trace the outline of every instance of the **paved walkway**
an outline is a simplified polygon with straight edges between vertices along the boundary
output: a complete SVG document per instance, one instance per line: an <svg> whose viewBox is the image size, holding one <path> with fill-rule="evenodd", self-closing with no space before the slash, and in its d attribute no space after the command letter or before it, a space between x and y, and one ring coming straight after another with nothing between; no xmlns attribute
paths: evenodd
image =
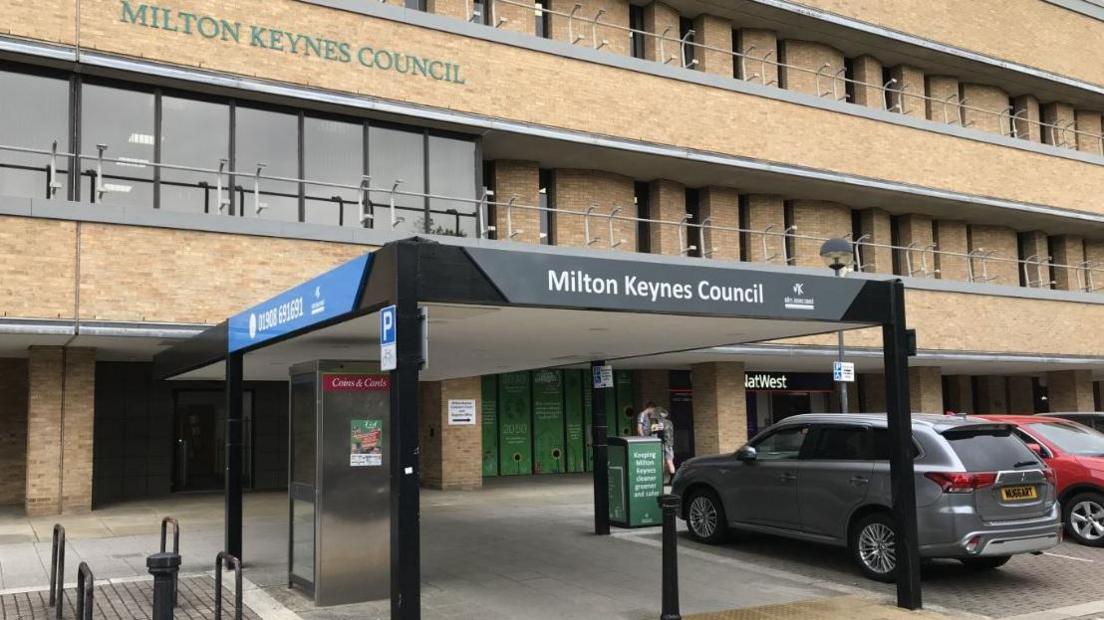
<svg viewBox="0 0 1104 620"><path fill-rule="evenodd" d="M833 598L741 609L684 616L684 620L857 620L931 620L949 617L929 611L906 611L883 602L855 596L842 596Z"/></svg>

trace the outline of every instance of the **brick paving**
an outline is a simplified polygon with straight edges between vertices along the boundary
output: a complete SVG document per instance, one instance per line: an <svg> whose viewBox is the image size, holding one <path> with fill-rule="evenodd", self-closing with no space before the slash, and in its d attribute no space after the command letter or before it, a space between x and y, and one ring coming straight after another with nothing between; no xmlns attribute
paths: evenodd
<svg viewBox="0 0 1104 620"><path fill-rule="evenodd" d="M146 620L151 619L153 579L143 579L96 583L94 591L93 616L96 620ZM182 577L179 582L178 605L174 615L177 620L210 620L214 618L214 579L210 575ZM55 618L55 610L48 605L49 594L46 590L0 595L0 620L43 620ZM63 618L75 618L76 588L69 588L64 591ZM223 588L223 618L233 618L233 588ZM246 606L243 610L243 619L260 620L260 616Z"/></svg>

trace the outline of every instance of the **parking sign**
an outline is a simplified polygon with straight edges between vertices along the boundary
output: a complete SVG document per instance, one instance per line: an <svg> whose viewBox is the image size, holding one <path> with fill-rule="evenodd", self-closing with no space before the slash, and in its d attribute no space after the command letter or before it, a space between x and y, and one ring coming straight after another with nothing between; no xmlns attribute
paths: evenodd
<svg viewBox="0 0 1104 620"><path fill-rule="evenodd" d="M838 361L833 363L833 377L835 382L854 382L854 363L850 362L840 362Z"/></svg>
<svg viewBox="0 0 1104 620"><path fill-rule="evenodd" d="M379 328L380 338L380 358L381 370L386 371L395 370L397 366L396 343L396 307L393 305L380 309L380 324Z"/></svg>

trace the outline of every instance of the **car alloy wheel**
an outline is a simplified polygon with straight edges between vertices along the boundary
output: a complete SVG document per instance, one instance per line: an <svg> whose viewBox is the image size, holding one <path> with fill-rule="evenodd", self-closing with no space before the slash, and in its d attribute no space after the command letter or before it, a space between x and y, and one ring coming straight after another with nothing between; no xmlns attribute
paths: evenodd
<svg viewBox="0 0 1104 620"><path fill-rule="evenodd" d="M1104 506L1090 498L1075 503L1070 512L1070 524L1079 537L1088 541L1097 541L1104 538Z"/></svg>
<svg viewBox="0 0 1104 620"><path fill-rule="evenodd" d="M859 556L865 567L875 573L887 575L893 572L896 563L895 550L895 534L889 526L879 522L873 522L866 525L859 534L858 543Z"/></svg>
<svg viewBox="0 0 1104 620"><path fill-rule="evenodd" d="M692 500L688 513L688 524L696 536L703 539L707 539L713 536L717 529L718 513L716 507L710 498L704 495L699 495Z"/></svg>

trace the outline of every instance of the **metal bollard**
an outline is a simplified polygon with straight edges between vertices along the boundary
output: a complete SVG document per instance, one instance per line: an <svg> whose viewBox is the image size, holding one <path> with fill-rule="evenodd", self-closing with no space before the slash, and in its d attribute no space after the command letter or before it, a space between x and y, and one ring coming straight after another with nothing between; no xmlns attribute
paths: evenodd
<svg viewBox="0 0 1104 620"><path fill-rule="evenodd" d="M662 612L660 620L682 620L679 608L678 565L677 550L676 516L680 503L680 497L672 494L665 494L656 499L662 511Z"/></svg>
<svg viewBox="0 0 1104 620"><path fill-rule="evenodd" d="M56 618L61 619L64 605L64 571L66 538L64 526L56 523L53 528L52 543L49 606L56 607Z"/></svg>
<svg viewBox="0 0 1104 620"><path fill-rule="evenodd" d="M179 555L180 531L179 525L176 519L172 517L166 516L161 523L160 549L160 553L166 553L167 531L167 524L173 525L173 547L171 553ZM178 570L174 575L173 581L172 600L172 606L176 607L178 603Z"/></svg>
<svg viewBox="0 0 1104 620"><path fill-rule="evenodd" d="M92 620L94 609L94 578L90 569L86 563L82 561L78 566L76 612L75 617L78 620ZM59 603L59 610L61 606Z"/></svg>
<svg viewBox="0 0 1104 620"><path fill-rule="evenodd" d="M235 599L234 620L242 620L242 584L241 563L238 558L222 550L216 557L215 584L215 618L221 620L222 614L222 572L224 564L231 566L235 572Z"/></svg>
<svg viewBox="0 0 1104 620"><path fill-rule="evenodd" d="M157 553L147 557L147 568L154 579L153 594L153 620L173 620L174 613L177 577L181 560L179 554L170 552L166 553Z"/></svg>

